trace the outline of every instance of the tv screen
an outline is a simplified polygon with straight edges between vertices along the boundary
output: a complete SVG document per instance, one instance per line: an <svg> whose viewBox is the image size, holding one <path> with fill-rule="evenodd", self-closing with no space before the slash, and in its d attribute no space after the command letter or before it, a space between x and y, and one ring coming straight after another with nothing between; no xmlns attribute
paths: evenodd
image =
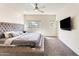
<svg viewBox="0 0 79 59"><path fill-rule="evenodd" d="M64 30L71 30L71 17L67 17L69 18L66 18L60 21L60 28Z"/></svg>

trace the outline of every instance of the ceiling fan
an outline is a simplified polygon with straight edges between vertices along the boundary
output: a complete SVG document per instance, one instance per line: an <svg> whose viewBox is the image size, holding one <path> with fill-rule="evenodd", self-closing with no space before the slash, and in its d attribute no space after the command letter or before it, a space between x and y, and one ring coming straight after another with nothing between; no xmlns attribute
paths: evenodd
<svg viewBox="0 0 79 59"><path fill-rule="evenodd" d="M36 3L31 5L35 8L32 10L39 12L44 13L44 11L39 9L42 9L38 7L40 6L37 6L40 4ZM44 8L43 6L42 8Z"/></svg>

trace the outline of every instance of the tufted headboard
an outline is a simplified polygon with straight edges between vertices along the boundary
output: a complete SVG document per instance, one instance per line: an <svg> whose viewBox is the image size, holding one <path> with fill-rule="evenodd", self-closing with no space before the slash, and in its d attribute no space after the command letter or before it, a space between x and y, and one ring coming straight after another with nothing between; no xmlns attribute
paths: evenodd
<svg viewBox="0 0 79 59"><path fill-rule="evenodd" d="M0 22L0 34L6 31L23 31L24 29L24 25L23 24L19 24L9 23Z"/></svg>

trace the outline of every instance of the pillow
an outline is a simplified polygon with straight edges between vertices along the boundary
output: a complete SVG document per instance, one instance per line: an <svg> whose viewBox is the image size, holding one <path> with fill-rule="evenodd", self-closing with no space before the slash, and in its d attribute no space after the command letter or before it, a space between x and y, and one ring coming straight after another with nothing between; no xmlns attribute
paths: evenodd
<svg viewBox="0 0 79 59"><path fill-rule="evenodd" d="M4 32L4 34L5 38L9 38L13 37L11 33L12 33L12 31L10 32Z"/></svg>
<svg viewBox="0 0 79 59"><path fill-rule="evenodd" d="M2 32L0 35L0 39L5 38L5 36Z"/></svg>
<svg viewBox="0 0 79 59"><path fill-rule="evenodd" d="M11 31L9 32L4 32L5 38L9 38L18 36L24 33L20 31Z"/></svg>
<svg viewBox="0 0 79 59"><path fill-rule="evenodd" d="M8 34L9 38L15 37L11 34L13 33L10 33Z"/></svg>
<svg viewBox="0 0 79 59"><path fill-rule="evenodd" d="M21 31L15 31L16 33L21 35L22 34L24 33Z"/></svg>
<svg viewBox="0 0 79 59"><path fill-rule="evenodd" d="M21 34L17 32L12 32L14 33L11 33L13 37L19 36Z"/></svg>

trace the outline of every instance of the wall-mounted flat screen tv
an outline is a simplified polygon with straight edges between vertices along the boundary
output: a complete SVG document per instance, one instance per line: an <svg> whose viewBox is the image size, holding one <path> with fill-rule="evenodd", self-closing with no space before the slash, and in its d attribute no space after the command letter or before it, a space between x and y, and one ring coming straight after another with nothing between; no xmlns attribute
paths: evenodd
<svg viewBox="0 0 79 59"><path fill-rule="evenodd" d="M64 30L71 30L71 17L68 17L60 21L60 28Z"/></svg>

